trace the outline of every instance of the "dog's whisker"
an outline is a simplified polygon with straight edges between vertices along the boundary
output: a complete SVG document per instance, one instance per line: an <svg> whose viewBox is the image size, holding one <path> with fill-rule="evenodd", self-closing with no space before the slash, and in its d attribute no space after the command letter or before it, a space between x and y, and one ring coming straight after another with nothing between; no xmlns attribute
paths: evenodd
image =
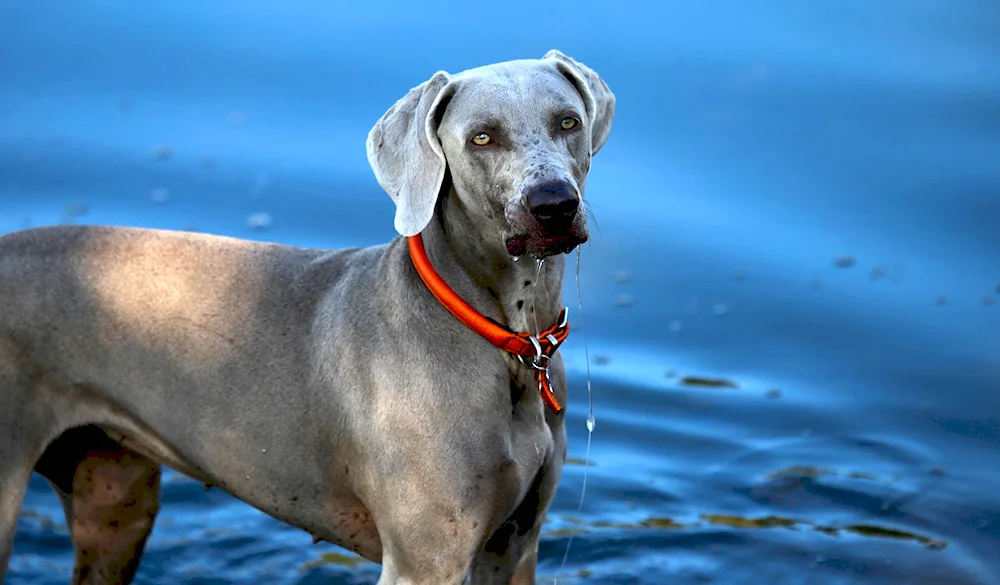
<svg viewBox="0 0 1000 585"><path fill-rule="evenodd" d="M597 221L595 211L594 213L593 208L589 201L583 200L586 216L593 224L598 233L602 232Z"/></svg>

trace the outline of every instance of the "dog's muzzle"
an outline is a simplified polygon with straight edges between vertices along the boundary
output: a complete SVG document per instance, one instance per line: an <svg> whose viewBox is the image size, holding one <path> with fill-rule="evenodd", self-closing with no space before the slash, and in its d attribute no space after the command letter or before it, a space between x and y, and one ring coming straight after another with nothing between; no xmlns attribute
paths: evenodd
<svg viewBox="0 0 1000 585"><path fill-rule="evenodd" d="M578 190L568 181L553 181L532 186L523 190L515 205L508 210L508 218L511 228L505 239L507 251L512 256L530 255L539 258L572 251L575 247L587 241L588 235L585 218L581 211L581 198Z"/></svg>
<svg viewBox="0 0 1000 585"><path fill-rule="evenodd" d="M523 196L526 206L542 231L548 235L560 235L570 228L578 212L580 205L580 198L577 192L571 185L564 181L557 181L535 187L525 192Z"/></svg>

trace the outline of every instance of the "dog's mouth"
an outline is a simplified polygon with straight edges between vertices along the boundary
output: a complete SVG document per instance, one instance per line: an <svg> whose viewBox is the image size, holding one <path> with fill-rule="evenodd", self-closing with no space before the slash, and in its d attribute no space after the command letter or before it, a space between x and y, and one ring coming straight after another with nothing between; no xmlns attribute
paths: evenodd
<svg viewBox="0 0 1000 585"><path fill-rule="evenodd" d="M511 257L531 256L539 259L572 252L576 247L588 240L589 234L586 215L582 210L581 197L577 189L567 181L555 181L536 185L521 190L521 194L510 199L505 210L506 224L502 234L507 252Z"/></svg>
<svg viewBox="0 0 1000 585"><path fill-rule="evenodd" d="M586 242L589 237L584 233L578 233L574 232L556 236L552 235L541 236L522 234L513 235L505 239L506 250L512 257L531 256L540 259L559 254L563 254L571 252L578 246Z"/></svg>

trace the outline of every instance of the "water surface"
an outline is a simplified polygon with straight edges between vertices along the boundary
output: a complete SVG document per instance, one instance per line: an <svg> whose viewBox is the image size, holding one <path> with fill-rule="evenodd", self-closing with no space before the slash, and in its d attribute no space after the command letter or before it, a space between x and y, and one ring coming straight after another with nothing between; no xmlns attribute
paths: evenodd
<svg viewBox="0 0 1000 585"><path fill-rule="evenodd" d="M587 191L598 225L583 252L582 280L597 415L588 496L578 511L586 436L585 357L579 333L564 347L571 387L568 421L571 457L541 543L543 583L555 578L570 535L576 535L564 575L567 583L1000 584L1000 194L1000 4L987 0L893 0L625 3L579 2L437 3L433 11L415 4L296 2L119 3L91 1L49 3L0 0L0 231L68 221L183 229L327 248L377 244L393 237L391 202L373 180L363 144L370 126L402 93L434 74L561 49L600 72L619 98L611 140L596 158ZM374 583L379 569L263 515L231 498L172 473L165 483L164 506L136 581L145 584ZM23 509L8 584L66 583L72 561L60 507L44 480L35 477ZM565 297L575 307L572 276Z"/></svg>

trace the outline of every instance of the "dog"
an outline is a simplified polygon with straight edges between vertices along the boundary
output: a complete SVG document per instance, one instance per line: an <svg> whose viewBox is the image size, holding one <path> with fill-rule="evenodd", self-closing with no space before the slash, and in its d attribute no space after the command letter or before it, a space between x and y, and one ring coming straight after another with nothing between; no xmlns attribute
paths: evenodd
<svg viewBox="0 0 1000 585"><path fill-rule="evenodd" d="M330 251L309 249L203 234L119 227L53 225L0 236L0 582L10 559L17 516L33 470L45 477L62 499L75 551L74 584L130 584L159 508L161 465L223 490L267 514L382 565L379 585L535 584L540 529L559 481L567 450L563 410L567 393L564 365L557 349L569 330L560 298L566 255L590 237L582 197L592 158L608 140L616 99L598 73L554 49L540 59L515 60L452 74L440 71L398 100L375 125L367 138L367 156L378 182L395 203L396 238L383 246Z"/></svg>

